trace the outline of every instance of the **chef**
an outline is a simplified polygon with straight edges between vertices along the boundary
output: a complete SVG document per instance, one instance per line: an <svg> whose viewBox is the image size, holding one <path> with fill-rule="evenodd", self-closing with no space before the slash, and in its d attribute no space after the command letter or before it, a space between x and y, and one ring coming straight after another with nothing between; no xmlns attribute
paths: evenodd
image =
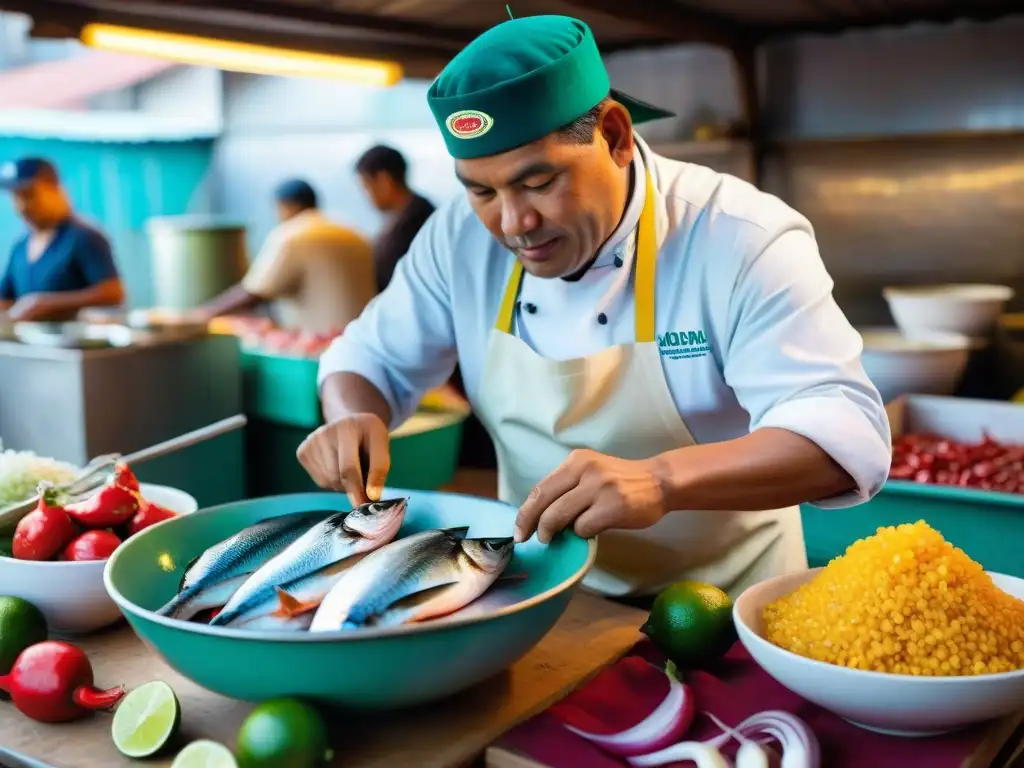
<svg viewBox="0 0 1024 768"><path fill-rule="evenodd" d="M28 226L28 232L15 243L0 282L0 311L6 311L11 319L22 321L53 321L73 319L80 309L92 307L115 306L123 302L125 293L108 239L102 232L76 216L61 184L56 167L44 158L26 157L0 165L0 187L10 192L17 210Z"/></svg>
<svg viewBox="0 0 1024 768"><path fill-rule="evenodd" d="M548 542L563 528L598 540L597 561L585 584L612 596L646 596L683 577L710 582L734 595L763 578L807 567L798 504L838 509L863 503L879 491L888 473L891 437L882 401L861 366L862 340L838 308L809 221L778 199L736 178L658 156L634 133L634 124L669 114L612 89L588 25L567 16L536 16L507 21L479 36L449 63L429 88L428 101L466 194L439 209L418 235L387 289L335 340L320 361L319 383L326 422L301 444L297 457L319 486L346 491L355 503L378 498L389 467L388 432L414 413L420 394L445 380L458 361L472 405L496 442L500 498L518 507L515 536Z"/></svg>

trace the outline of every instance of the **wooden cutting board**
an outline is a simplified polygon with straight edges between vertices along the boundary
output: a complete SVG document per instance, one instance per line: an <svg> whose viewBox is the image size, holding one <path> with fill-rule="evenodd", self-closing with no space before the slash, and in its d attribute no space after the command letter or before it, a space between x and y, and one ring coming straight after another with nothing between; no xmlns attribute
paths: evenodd
<svg viewBox="0 0 1024 768"><path fill-rule="evenodd" d="M486 748L515 725L547 707L625 653L640 637L638 629L647 614L579 591L554 629L527 655L506 672L466 692L423 708L374 716L332 715L328 721L338 747L333 765L356 768L460 768L480 758ZM121 683L129 688L159 678L172 685L182 705L181 745L196 738L211 738L233 747L236 732L253 705L214 695L180 676L152 654L130 629L123 625L114 630L74 641L91 657L98 686L107 687ZM98 714L70 724L42 725L19 714L9 702L0 702L0 767L5 749L55 768L115 768L131 766L169 767L173 753L167 759L139 762L119 755L110 737L110 714Z"/></svg>

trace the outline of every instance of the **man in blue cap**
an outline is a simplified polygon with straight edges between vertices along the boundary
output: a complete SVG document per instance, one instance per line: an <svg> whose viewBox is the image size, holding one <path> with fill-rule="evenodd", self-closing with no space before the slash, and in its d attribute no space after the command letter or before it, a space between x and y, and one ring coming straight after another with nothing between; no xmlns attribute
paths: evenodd
<svg viewBox="0 0 1024 768"><path fill-rule="evenodd" d="M269 234L260 252L242 281L208 302L201 309L208 317L241 312L270 302L276 323L283 328L313 335L328 335L337 333L356 317L377 293L372 247L361 235L326 218L320 211L316 192L309 183L301 179L288 179L277 186L275 198L279 223Z"/></svg>
<svg viewBox="0 0 1024 768"><path fill-rule="evenodd" d="M584 583L608 595L645 597L683 578L709 582L735 596L752 583L807 566L798 505L808 503L835 509L861 504L879 491L889 472L891 438L883 402L861 366L861 338L838 308L809 221L785 204L740 179L653 154L632 126L666 113L612 89L591 31L582 21L560 15L509 20L482 34L449 63L429 88L428 101L466 194L434 213L399 264L389 286L322 356L319 379L326 423L307 438L297 456L318 485L346 491L355 502L378 498L389 466L388 433L412 414L423 391L445 380L458 361L471 404L495 441L500 499L518 507L515 536L548 542L562 528L598 538L597 561Z"/></svg>
<svg viewBox="0 0 1024 768"><path fill-rule="evenodd" d="M107 238L102 232L75 216L52 163L42 158L29 157L0 165L0 186L11 193L17 210L30 229L14 246L0 282L0 310L6 310L10 318L17 321L72 320L80 309L91 307L116 306L123 302L125 293Z"/></svg>

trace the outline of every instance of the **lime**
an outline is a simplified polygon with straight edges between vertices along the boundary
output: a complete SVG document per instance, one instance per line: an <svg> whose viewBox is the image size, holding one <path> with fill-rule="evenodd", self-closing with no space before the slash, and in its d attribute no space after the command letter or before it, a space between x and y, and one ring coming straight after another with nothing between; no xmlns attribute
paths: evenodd
<svg viewBox="0 0 1024 768"><path fill-rule="evenodd" d="M737 639L732 616L732 601L726 593L713 585L692 581L682 581L669 586L656 597L650 615L641 629L672 661L684 668L701 667L716 660L726 653Z"/></svg>
<svg viewBox="0 0 1024 768"><path fill-rule="evenodd" d="M190 743L178 753L170 768L239 768L232 752L226 746L211 740L201 739Z"/></svg>
<svg viewBox="0 0 1024 768"><path fill-rule="evenodd" d="M313 768L324 764L329 757L326 728L318 711L308 703L295 699L284 698L267 701L256 707L242 724L236 743L236 750L241 768Z"/></svg>
<svg viewBox="0 0 1024 768"><path fill-rule="evenodd" d="M118 750L127 757L138 758L151 756L163 749L175 734L180 722L180 707L173 690L167 683L157 680L136 687L125 696L118 707L112 720L111 732L114 743Z"/></svg>
<svg viewBox="0 0 1024 768"><path fill-rule="evenodd" d="M22 651L29 646L46 640L48 636L47 622L41 611L32 604L18 597L0 596L0 674L7 674Z"/></svg>

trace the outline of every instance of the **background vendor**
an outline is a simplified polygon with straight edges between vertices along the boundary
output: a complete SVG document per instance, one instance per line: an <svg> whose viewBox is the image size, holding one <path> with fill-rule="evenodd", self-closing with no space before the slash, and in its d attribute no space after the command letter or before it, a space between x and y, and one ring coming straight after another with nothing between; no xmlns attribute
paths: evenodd
<svg viewBox="0 0 1024 768"><path fill-rule="evenodd" d="M124 303L125 293L108 239L101 231L76 216L53 164L44 158L21 158L0 166L0 187L10 192L17 212L28 226L28 232L15 243L0 282L0 307L14 321L57 321L74 319L79 310L86 308L116 306Z"/></svg>
<svg viewBox="0 0 1024 768"><path fill-rule="evenodd" d="M315 334L328 334L338 332L354 319L378 292L371 244L356 232L327 218L318 207L318 196L310 184L300 178L282 182L274 193L279 224L270 232L260 252L242 281L198 308L207 318L241 312L270 302L274 319L281 328Z"/></svg>

